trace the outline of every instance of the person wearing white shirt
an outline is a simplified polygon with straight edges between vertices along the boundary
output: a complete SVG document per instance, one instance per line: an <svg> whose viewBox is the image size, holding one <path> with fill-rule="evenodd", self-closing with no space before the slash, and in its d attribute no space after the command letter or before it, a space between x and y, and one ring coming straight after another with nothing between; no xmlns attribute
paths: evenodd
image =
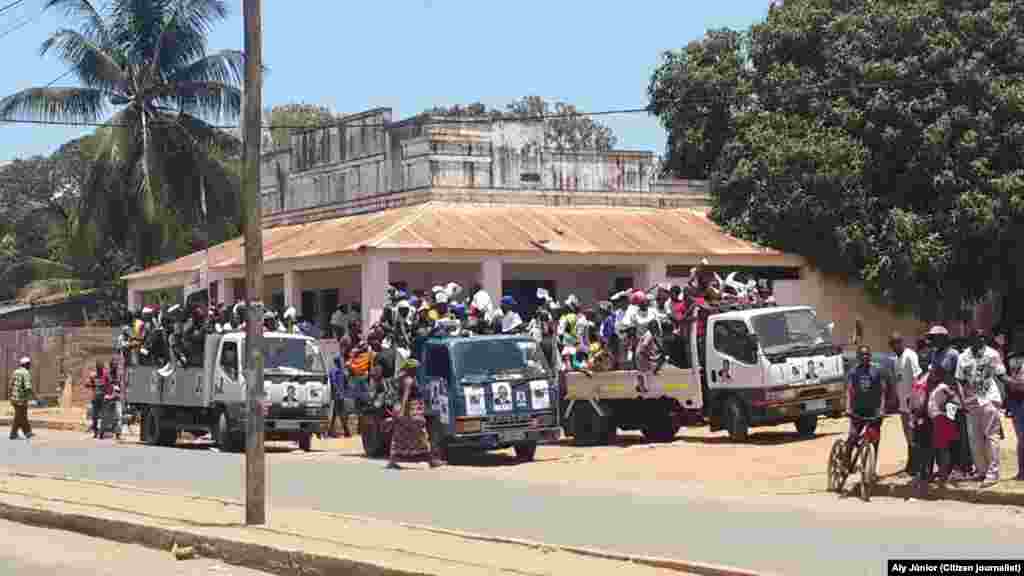
<svg viewBox="0 0 1024 576"><path fill-rule="evenodd" d="M1001 436L1000 409L1002 405L1000 384L1006 386L1007 372L998 351L986 345L984 333L978 329L973 335L971 346L959 356L956 374L956 378L967 420L968 436L977 477L983 489L999 482L1000 466L999 443Z"/></svg>
<svg viewBox="0 0 1024 576"><path fill-rule="evenodd" d="M890 346L896 356L894 374L896 395L898 402L901 421L907 445L908 453L906 472L910 473L914 469L912 462L914 456L913 445L913 432L911 408L911 400L913 385L923 372L916 352L905 345L905 341L900 333L896 332L891 335Z"/></svg>

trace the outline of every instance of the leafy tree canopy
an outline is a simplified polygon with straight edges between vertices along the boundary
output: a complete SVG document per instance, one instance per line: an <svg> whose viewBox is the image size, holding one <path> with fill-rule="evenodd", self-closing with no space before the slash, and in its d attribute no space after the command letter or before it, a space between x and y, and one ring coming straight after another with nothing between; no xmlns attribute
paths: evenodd
<svg viewBox="0 0 1024 576"><path fill-rule="evenodd" d="M926 318L950 317L963 301L979 301L990 289L1006 295L1024 286L1024 270L1015 264L1024 228L1024 3L1012 0L789 0L771 10L766 20L745 31L714 30L680 50L665 53L648 86L652 108L668 132L668 170L681 177L715 178L713 218L737 235L807 257L826 271L859 276L880 300L909 307Z"/></svg>
<svg viewBox="0 0 1024 576"><path fill-rule="evenodd" d="M426 110L423 114L462 118L489 118L494 120L556 116L545 120L545 146L558 150L609 150L616 145L616 137L610 128L588 116L584 116L574 105L561 102L550 102L538 96L527 96L507 105L502 109L490 108L479 102L466 105L440 106Z"/></svg>
<svg viewBox="0 0 1024 576"><path fill-rule="evenodd" d="M275 148L285 148L290 146L290 134L293 129L304 127L314 127L330 124L340 119L344 115L334 113L328 108L323 106L301 103L291 103L272 107L264 112L264 122L269 124L271 128L270 135Z"/></svg>
<svg viewBox="0 0 1024 576"><path fill-rule="evenodd" d="M43 7L61 11L75 27L58 29L41 45L41 54L55 54L78 79L78 87L33 87L0 99L0 118L87 122L109 121L110 126L98 130L94 157L86 184L81 188L75 244L85 252L101 250L106 238L135 254L141 266L179 255L188 247L187 232L201 219L237 221L239 199L230 168L221 160L237 155L238 140L207 122L236 120L240 112L243 54L235 50L207 52L207 36L212 26L227 16L227 3L222 0L111 0L99 6L91 0L46 0Z"/></svg>

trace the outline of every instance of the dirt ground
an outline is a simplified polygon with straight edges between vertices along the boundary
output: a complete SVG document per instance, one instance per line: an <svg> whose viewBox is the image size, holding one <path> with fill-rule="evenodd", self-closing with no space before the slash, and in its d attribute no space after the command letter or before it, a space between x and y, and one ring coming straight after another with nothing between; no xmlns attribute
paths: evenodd
<svg viewBox="0 0 1024 576"><path fill-rule="evenodd" d="M725 432L711 433L706 427L683 429L672 444L649 444L637 433L620 433L617 445L598 447L574 447L571 439L563 439L558 445L545 445L538 449L536 463L516 464L511 450L473 456L457 468L466 472L548 483L628 483L642 488L646 483L699 485L702 490L728 495L779 494L798 494L825 491L827 458L833 442L846 434L847 420L822 419L814 438L800 438L792 425L755 429L746 445L732 443ZM898 417L889 417L884 423L879 455L879 473L884 481L906 482L910 479L900 474L906 463L907 448ZM1006 439L1001 443L1003 480L994 490L1024 492L1024 483L1011 480L1017 473L1015 452L1017 439L1009 420L1004 420ZM347 439L331 439L317 445L329 451L355 455L363 453L358 436Z"/></svg>
<svg viewBox="0 0 1024 576"><path fill-rule="evenodd" d="M800 438L792 425L754 429L747 444L732 443L725 432L711 433L706 427L684 428L670 444L648 444L639 433L620 433L616 445L599 447L575 447L570 437L538 449L536 462L527 464L516 463L511 450L475 455L457 467L462 472L548 483L623 484L643 487L646 483L699 485L701 490L736 496L758 494L796 494L825 491L827 458L833 442L845 434L848 424L843 419L821 419L814 438ZM879 472L884 482L908 482L908 477L899 474L906 464L906 445L898 417L889 417L884 424L879 456ZM1024 493L1024 483L1013 480L1017 472L1015 452L1017 439L1010 421L1004 418L1005 440L1001 443L1003 480L994 490ZM363 454L360 437L314 441L314 448L341 455L358 456ZM76 408L64 413L59 409L32 410L32 418L85 422L84 409Z"/></svg>

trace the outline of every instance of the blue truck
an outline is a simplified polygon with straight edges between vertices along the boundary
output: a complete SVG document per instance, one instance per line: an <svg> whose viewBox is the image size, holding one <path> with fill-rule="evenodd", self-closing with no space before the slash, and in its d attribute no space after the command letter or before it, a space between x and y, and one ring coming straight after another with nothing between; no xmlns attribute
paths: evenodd
<svg viewBox="0 0 1024 576"><path fill-rule="evenodd" d="M528 337L505 335L483 335L479 336L445 336L428 338L419 343L415 355L419 363L417 385L426 405L431 440L445 460L451 461L465 453L513 448L519 461L533 461L538 444L556 442L560 439L559 391L557 378L537 343ZM360 428L367 457L386 457L391 441L382 425L387 417L386 407L372 401L362 404Z"/></svg>

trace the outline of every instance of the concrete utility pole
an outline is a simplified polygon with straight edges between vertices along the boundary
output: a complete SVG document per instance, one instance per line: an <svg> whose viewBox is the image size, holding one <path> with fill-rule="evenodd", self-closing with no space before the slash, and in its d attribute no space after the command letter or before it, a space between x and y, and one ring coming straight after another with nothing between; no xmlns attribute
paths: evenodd
<svg viewBox="0 0 1024 576"><path fill-rule="evenodd" d="M246 437L246 525L261 525L266 523L266 498L263 405L264 398L263 381L263 312L261 304L264 284L263 271L260 188L260 152L262 133L261 119L262 101L262 55L261 0L243 0L245 69L243 134L244 150L244 166L242 180L242 205L244 209L247 301L247 318L245 381L247 386L248 410Z"/></svg>

